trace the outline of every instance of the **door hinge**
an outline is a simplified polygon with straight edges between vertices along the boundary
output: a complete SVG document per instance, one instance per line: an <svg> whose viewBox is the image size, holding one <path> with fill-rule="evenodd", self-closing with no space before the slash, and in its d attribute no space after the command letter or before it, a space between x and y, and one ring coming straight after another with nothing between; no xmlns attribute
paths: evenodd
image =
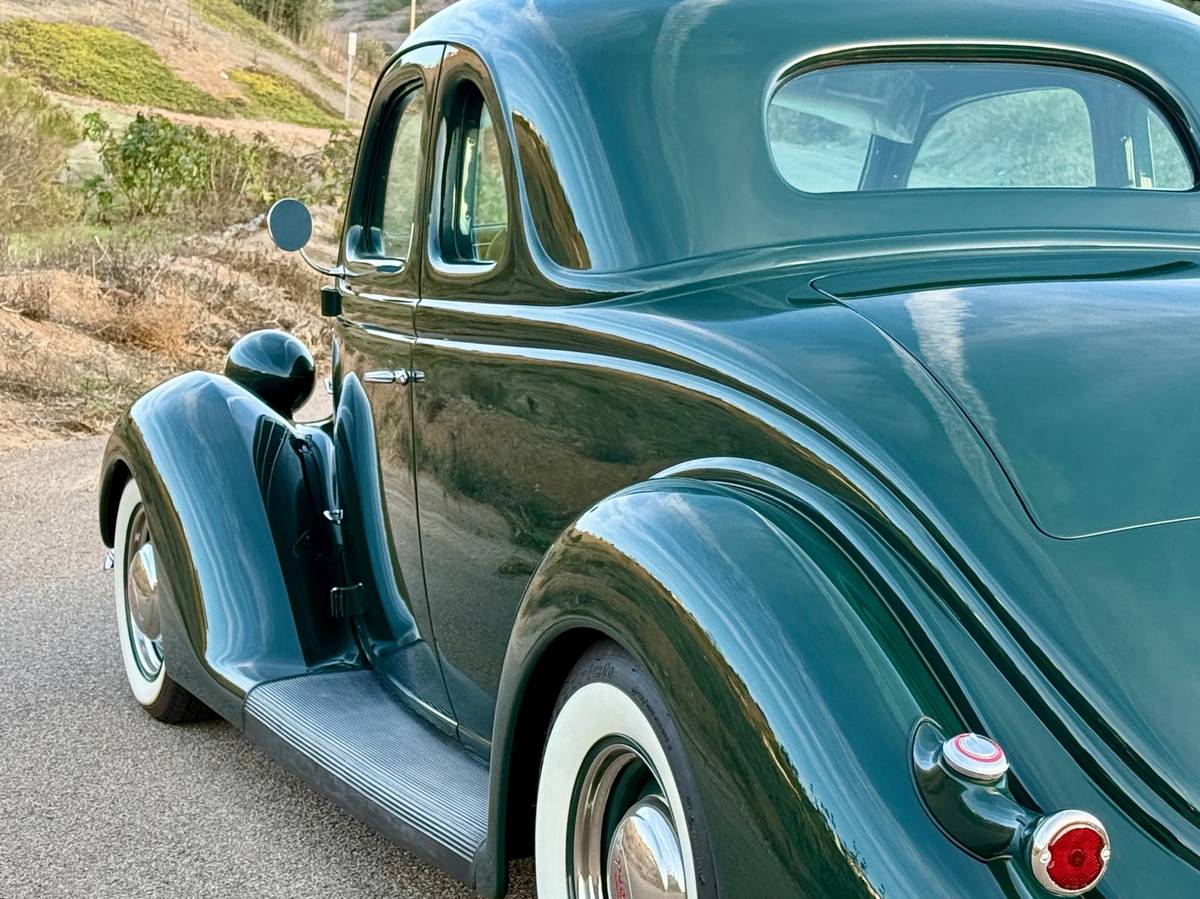
<svg viewBox="0 0 1200 899"><path fill-rule="evenodd" d="M333 587L330 591L330 612L332 617L336 619L343 619L362 614L365 610L365 591L361 583L350 586Z"/></svg>

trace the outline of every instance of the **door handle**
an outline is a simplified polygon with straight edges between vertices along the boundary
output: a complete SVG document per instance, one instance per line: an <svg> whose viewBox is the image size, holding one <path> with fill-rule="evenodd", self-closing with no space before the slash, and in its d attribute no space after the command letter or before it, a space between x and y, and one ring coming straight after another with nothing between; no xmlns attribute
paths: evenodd
<svg viewBox="0 0 1200 899"><path fill-rule="evenodd" d="M406 369L397 369L395 370L379 370L364 372L363 379L366 383L379 384L398 384L405 387L412 382L420 382L425 380L425 374L420 371L410 371Z"/></svg>

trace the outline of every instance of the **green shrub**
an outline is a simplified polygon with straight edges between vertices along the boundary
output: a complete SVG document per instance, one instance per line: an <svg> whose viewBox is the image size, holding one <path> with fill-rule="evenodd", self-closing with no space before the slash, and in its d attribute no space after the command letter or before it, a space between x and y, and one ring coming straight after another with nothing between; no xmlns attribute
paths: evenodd
<svg viewBox="0 0 1200 899"><path fill-rule="evenodd" d="M128 35L110 28L72 23L55 23L26 20L14 20L0 23L0 45L5 45L13 63L51 90L126 104L142 105L215 116L231 115L228 104L178 77L148 45Z"/></svg>
<svg viewBox="0 0 1200 899"><path fill-rule="evenodd" d="M19 79L0 75L0 174L0 231L10 232L22 228L52 223L70 216L74 210L71 196L58 183L57 178L64 168L68 151L81 139L71 113L48 98L36 87Z"/></svg>
<svg viewBox="0 0 1200 899"><path fill-rule="evenodd" d="M280 150L261 133L248 142L196 126L179 126L160 116L138 115L124 131L116 132L95 113L84 117L86 136L97 143L103 172L87 184L97 217L106 220L122 212L128 219L168 215L185 207L190 220L219 226L246 220L264 211L275 199L292 195L319 205L334 202L345 193L354 159L355 141L346 131L335 131L324 149L298 158Z"/></svg>
<svg viewBox="0 0 1200 899"><path fill-rule="evenodd" d="M102 215L107 215L120 198L130 218L163 213L180 194L194 193L201 181L203 146L188 135L188 129L174 124L160 116L139 115L118 135L97 113L89 113L83 120L86 137L97 144L104 175L92 180L90 184Z"/></svg>
<svg viewBox="0 0 1200 899"><path fill-rule="evenodd" d="M320 97L284 75L261 69L237 69L229 73L230 80L239 86L245 98L244 102L238 104L239 111L250 117L275 120L316 127L335 128L342 124L336 112Z"/></svg>

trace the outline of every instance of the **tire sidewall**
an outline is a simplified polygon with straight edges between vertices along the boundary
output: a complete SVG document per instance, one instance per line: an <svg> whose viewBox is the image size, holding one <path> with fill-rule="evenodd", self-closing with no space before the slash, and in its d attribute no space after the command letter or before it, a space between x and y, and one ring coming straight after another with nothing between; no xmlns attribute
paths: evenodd
<svg viewBox="0 0 1200 899"><path fill-rule="evenodd" d="M574 814L575 790L581 768L595 746L608 737L621 736L642 750L663 787L676 827L687 824L678 834L683 852L692 861L688 886L690 899L716 899L717 893L708 834L695 783L675 725L649 673L617 644L605 641L588 652L571 672L561 693L545 748L538 791L535 839L539 894L557 898L565 882L567 817Z"/></svg>
<svg viewBox="0 0 1200 899"><path fill-rule="evenodd" d="M165 659L154 680L148 680L143 674L134 654L131 638L126 595L128 566L129 532L135 514L142 501L137 485L131 478L124 487L118 508L114 533L114 596L120 648L124 668L131 691L141 706L148 709L154 707L162 697L167 678Z"/></svg>

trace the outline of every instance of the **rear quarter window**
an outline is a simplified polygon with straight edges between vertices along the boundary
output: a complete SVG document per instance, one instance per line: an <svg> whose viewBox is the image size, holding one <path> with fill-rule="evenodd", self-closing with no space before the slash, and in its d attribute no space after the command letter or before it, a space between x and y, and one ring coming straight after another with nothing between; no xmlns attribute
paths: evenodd
<svg viewBox="0 0 1200 899"><path fill-rule="evenodd" d="M1192 189L1197 182L1187 150L1163 111L1146 94L1115 78L1062 66L978 62L856 63L803 73L781 84L768 105L767 131L772 157L782 178L795 189L811 193L959 188L1099 188L1179 191Z"/></svg>

